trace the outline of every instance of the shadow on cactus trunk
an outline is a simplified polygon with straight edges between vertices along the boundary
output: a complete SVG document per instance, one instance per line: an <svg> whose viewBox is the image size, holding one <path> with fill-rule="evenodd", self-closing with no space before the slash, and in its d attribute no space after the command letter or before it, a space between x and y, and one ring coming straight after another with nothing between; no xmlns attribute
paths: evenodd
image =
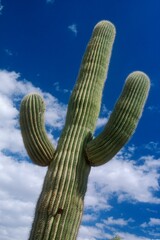
<svg viewBox="0 0 160 240"><path fill-rule="evenodd" d="M108 122L103 131L94 140L92 136L95 129L97 119L99 114L104 83L107 76L108 67L115 35L115 28L113 24L107 21L101 21L94 28L93 33L86 49L76 83L69 101L65 125L61 135L56 150L50 142L46 134L44 120L45 105L41 96L35 93L29 95L24 98L21 105L20 114L20 123L23 140L28 154L34 163L43 166L48 166L48 170L46 175L41 193L36 206L35 215L29 239L32 240L75 240L77 236L83 212L84 198L87 188L88 177L92 166L98 166L104 164L111 159L124 145L129 139L134 132L142 112L148 94L150 83L149 79L145 73L139 71L131 73L128 77L121 95L116 104Z"/></svg>

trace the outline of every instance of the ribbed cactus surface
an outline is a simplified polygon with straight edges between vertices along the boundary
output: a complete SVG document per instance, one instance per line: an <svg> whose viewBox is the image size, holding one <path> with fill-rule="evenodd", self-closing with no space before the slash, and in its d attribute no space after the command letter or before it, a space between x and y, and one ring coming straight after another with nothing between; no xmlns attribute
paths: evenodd
<svg viewBox="0 0 160 240"><path fill-rule="evenodd" d="M25 97L22 102L20 112L20 122L23 140L27 151L34 163L43 166L48 166L48 170L46 175L41 193L36 206L35 215L29 239L32 240L75 240L77 235L83 212L84 198L86 192L89 173L92 166L98 166L104 164L114 156L123 146L128 141L135 129L142 112L148 93L150 83L148 78L143 72L135 72L129 75L121 95L117 102L108 122L101 134L94 139L92 135L95 129L97 119L99 114L104 83L107 75L111 52L115 36L115 29L112 23L105 21L101 21L96 25L84 55L78 77L69 102L65 125L61 135L56 150L52 145L47 136L44 125L44 111L45 109L43 100L39 94L31 94Z"/></svg>

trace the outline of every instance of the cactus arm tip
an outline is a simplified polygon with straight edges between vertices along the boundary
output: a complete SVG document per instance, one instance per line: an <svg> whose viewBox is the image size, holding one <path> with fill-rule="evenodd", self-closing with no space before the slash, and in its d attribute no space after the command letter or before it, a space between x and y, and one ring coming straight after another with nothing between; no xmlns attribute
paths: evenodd
<svg viewBox="0 0 160 240"><path fill-rule="evenodd" d="M100 21L95 25L94 30L95 32L95 29L99 29L100 27L100 29L104 28L111 29L113 35L114 32L114 36L116 34L116 30L114 24L111 22L107 20L102 20Z"/></svg>

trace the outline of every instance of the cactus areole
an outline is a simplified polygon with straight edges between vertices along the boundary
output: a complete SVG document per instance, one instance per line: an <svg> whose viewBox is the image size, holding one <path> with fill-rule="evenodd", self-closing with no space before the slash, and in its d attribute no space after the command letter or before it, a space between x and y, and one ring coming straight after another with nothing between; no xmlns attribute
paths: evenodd
<svg viewBox="0 0 160 240"><path fill-rule="evenodd" d="M115 36L115 28L113 24L107 21L101 21L95 27L85 52L80 69L77 80L69 101L67 114L64 128L59 139L56 150L48 138L45 130L44 121L44 115L45 107L44 102L39 94L28 94L22 101L20 111L20 122L23 141L29 156L35 164L48 167L41 193L36 206L35 215L29 239L32 240L75 240L77 236L83 212L84 202L84 198L87 188L88 177L92 166L99 166L109 161L120 150L133 134L143 110L144 105L148 94L150 83L149 79L145 73L137 71L130 74L127 79L125 85L110 117L108 122L101 133L93 139L92 135L95 129L96 123L100 110L103 86L106 78L113 44Z"/></svg>

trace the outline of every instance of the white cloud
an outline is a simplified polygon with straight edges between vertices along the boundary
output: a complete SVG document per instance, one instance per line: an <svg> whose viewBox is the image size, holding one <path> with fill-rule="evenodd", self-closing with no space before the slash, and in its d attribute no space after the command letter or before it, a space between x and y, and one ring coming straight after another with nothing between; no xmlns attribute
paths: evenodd
<svg viewBox="0 0 160 240"><path fill-rule="evenodd" d="M111 239L112 235L104 232L104 230L94 226L87 226L81 225L80 228L77 240L95 240L99 239L97 240Z"/></svg>
<svg viewBox="0 0 160 240"><path fill-rule="evenodd" d="M108 226L109 225L113 225L124 226L128 225L129 222L133 222L133 220L131 219L126 220L122 218L118 218L116 219L112 217L108 217L107 219L102 222L106 223L104 224Z"/></svg>
<svg viewBox="0 0 160 240"><path fill-rule="evenodd" d="M99 118L98 119L96 125L96 129L100 128L105 126L108 120L109 119L105 117L101 118L103 117Z"/></svg>
<svg viewBox="0 0 160 240"><path fill-rule="evenodd" d="M41 189L42 184L46 170L46 168L41 168L30 163L24 160L26 156L26 153L23 145L19 127L19 109L20 101L23 97L25 95L31 92L39 92L44 97L46 104L46 123L49 130L53 127L59 130L63 127L66 110L66 106L63 104L58 102L58 100L50 94L42 92L39 88L34 87L33 84L25 80L20 80L20 74L13 71L9 72L5 70L0 70L0 115L1 119L0 124L0 168L0 215L4 217L0 219L0 233L1 239L5 240L18 239L16 240L27 239L34 213L35 204ZM55 142L57 141L52 136L52 141ZM16 221L14 220L16 215Z"/></svg>
<svg viewBox="0 0 160 240"><path fill-rule="evenodd" d="M46 111L45 115L46 123L48 126L54 128L52 129L57 129L61 130L64 124L65 117L66 113L66 106L58 101L57 99L50 94L48 93L44 93L43 95L46 105Z"/></svg>
<svg viewBox="0 0 160 240"><path fill-rule="evenodd" d="M148 224L151 226L156 226L154 225L160 226L160 219L156 218L150 218L150 220Z"/></svg>
<svg viewBox="0 0 160 240"><path fill-rule="evenodd" d="M91 222L96 220L97 218L98 217L94 214L84 214L82 220L82 222Z"/></svg>
<svg viewBox="0 0 160 240"><path fill-rule="evenodd" d="M150 218L149 222L147 223L148 222L143 222L145 223L141 224L142 225L140 226L145 228L149 226L153 227L160 226L160 218Z"/></svg>
<svg viewBox="0 0 160 240"><path fill-rule="evenodd" d="M51 135L51 128L61 130L64 124L64 120L66 112L66 106L58 101L55 97L48 93L45 93L28 81L20 79L20 74L13 72L9 72L5 70L0 70L0 80L2 84L0 86L0 114L1 118L0 125L0 190L0 214L4 217L0 221L0 233L1 239L6 240L17 239L27 239L27 237L34 213L35 203L40 191L46 169L38 167L28 162L24 161L25 153L19 128L19 107L20 101L24 95L30 92L38 92L44 97L46 104L46 122ZM112 207L109 203L110 197L117 195L118 201L134 201L159 204L160 200L154 195L154 191L159 191L159 179L160 159L157 159L152 156L143 156L139 161L139 166L131 157L136 147L132 145L122 151L110 162L104 166L92 169L89 179L88 188L85 200L85 208L92 210L91 215L86 214L83 218L84 222L91 221L95 221L98 217L97 212L101 210L109 211ZM78 240L108 239L113 237L103 230L108 220L108 225L118 222L123 226L129 222L129 220L109 218L92 227L85 226L81 226ZM127 235L123 233L124 239L137 240L146 238L139 238L133 235ZM150 227L154 223L160 224L153 217L148 224ZM52 141L56 143L56 139L52 137ZM13 154L17 154L14 159Z"/></svg>
<svg viewBox="0 0 160 240"><path fill-rule="evenodd" d="M5 70L0 70L0 81L4 84L0 84L0 114L1 118L0 125L0 150L8 150L15 153L18 152L24 154L25 152L19 128L19 107L20 101L23 97L25 95L31 92L39 92L43 97L45 101L46 105L46 111L45 115L46 119L46 123L49 129L53 128L58 130L62 129L64 122L66 111L66 106L58 101L55 97L48 93L43 92L38 88L34 87L29 81L24 80L20 80L20 74L13 71L9 72ZM55 144L56 140L52 137L52 140Z"/></svg>
<svg viewBox="0 0 160 240"><path fill-rule="evenodd" d="M100 112L101 117L100 115L99 118L97 120L96 126L96 130L98 130L100 128L105 127L105 126L107 123L111 114L111 111L108 110L104 104L103 103L101 110L101 114Z"/></svg>
<svg viewBox="0 0 160 240"><path fill-rule="evenodd" d="M29 82L24 80L25 81L20 81L19 78L20 78L20 74L13 71L11 72L4 70L0 70L0 80L4 83L0 85L0 93L7 97L21 97L26 94L33 91L40 91L39 89L35 87Z"/></svg>
<svg viewBox="0 0 160 240"><path fill-rule="evenodd" d="M149 171L149 170L155 174L157 180L160 176L158 173L159 168L160 170L160 160L158 157L157 159L153 156L147 155L149 156L145 156L141 157L141 161L142 160L144 161L144 163L141 167L142 170L143 168L143 171ZM159 190L159 188L157 185L157 190Z"/></svg>
<svg viewBox="0 0 160 240"><path fill-rule="evenodd" d="M111 161L107 164L101 167L96 168L92 168L91 173L89 178L88 189L85 199L85 208L91 211L92 209L92 216L97 217L97 219L93 221L98 223L98 215L96 215L98 211L109 211L113 208L109 204L110 200L113 196L117 196L118 201L140 202L160 204L159 198L154 195L155 192L160 190L158 181L160 177L159 171L160 167L160 159L156 159L152 156L145 156L139 160L139 164L138 162L130 159L136 148L136 147L132 145L123 150ZM108 217L107 220L101 220L101 222L96 224L99 229L103 230L102 233L110 231L117 234L116 226L125 226L133 222L135 220L131 219L126 220L122 218L118 218ZM126 240L130 239L135 240L150 240L147 238L139 237L135 235L127 233L117 233ZM81 231L87 229L86 225L81 228ZM85 239L93 239L88 235L89 237ZM104 235L101 239L105 239ZM83 240L83 233L81 238ZM87 221L83 223L87 224ZM108 229L106 231L103 229Z"/></svg>
<svg viewBox="0 0 160 240"><path fill-rule="evenodd" d="M77 25L75 24L71 24L73 25L69 25L68 28L71 32L73 32L75 36L77 36L78 30L77 29Z"/></svg>
<svg viewBox="0 0 160 240"><path fill-rule="evenodd" d="M160 190L158 182L159 176L158 171L160 167L160 159L155 159L151 157L144 157L145 160L142 165L137 165L135 161L131 160L127 160L122 153L126 151L124 149L111 161L105 165L97 168L92 168L91 173L89 179L88 190L86 195L85 202L86 208L96 209L95 211L102 209L109 209L111 206L108 205L108 201L113 195L117 195L118 201L133 201L153 203L160 204L160 199L154 196L154 192Z"/></svg>
<svg viewBox="0 0 160 240"><path fill-rule="evenodd" d="M0 233L1 239L6 240L16 239L19 240L23 239L27 239L27 238L32 221L34 212L35 204L39 194L43 180L46 169L36 166L25 161L19 161L15 160L11 157L8 157L1 153L0 154L0 160L1 158L0 165L0 215L4 217L0 219ZM16 221L14 220L16 215Z"/></svg>
<svg viewBox="0 0 160 240"><path fill-rule="evenodd" d="M152 238L147 238L133 234L121 231L119 231L115 228L109 226L113 225L117 225L121 227L123 227L127 225L131 222L133 222L133 220L131 219L126 220L121 218L117 219L112 218L108 218L106 221L102 221L105 223L97 223L96 226L93 226L81 225L77 240L102 240L106 239L107 240L112 239L115 235L119 236L124 240L149 240ZM112 232L112 234L107 231Z"/></svg>
<svg viewBox="0 0 160 240"><path fill-rule="evenodd" d="M118 232L118 235L124 240L151 240L151 238L141 237L143 236L137 236L137 235L124 232Z"/></svg>

